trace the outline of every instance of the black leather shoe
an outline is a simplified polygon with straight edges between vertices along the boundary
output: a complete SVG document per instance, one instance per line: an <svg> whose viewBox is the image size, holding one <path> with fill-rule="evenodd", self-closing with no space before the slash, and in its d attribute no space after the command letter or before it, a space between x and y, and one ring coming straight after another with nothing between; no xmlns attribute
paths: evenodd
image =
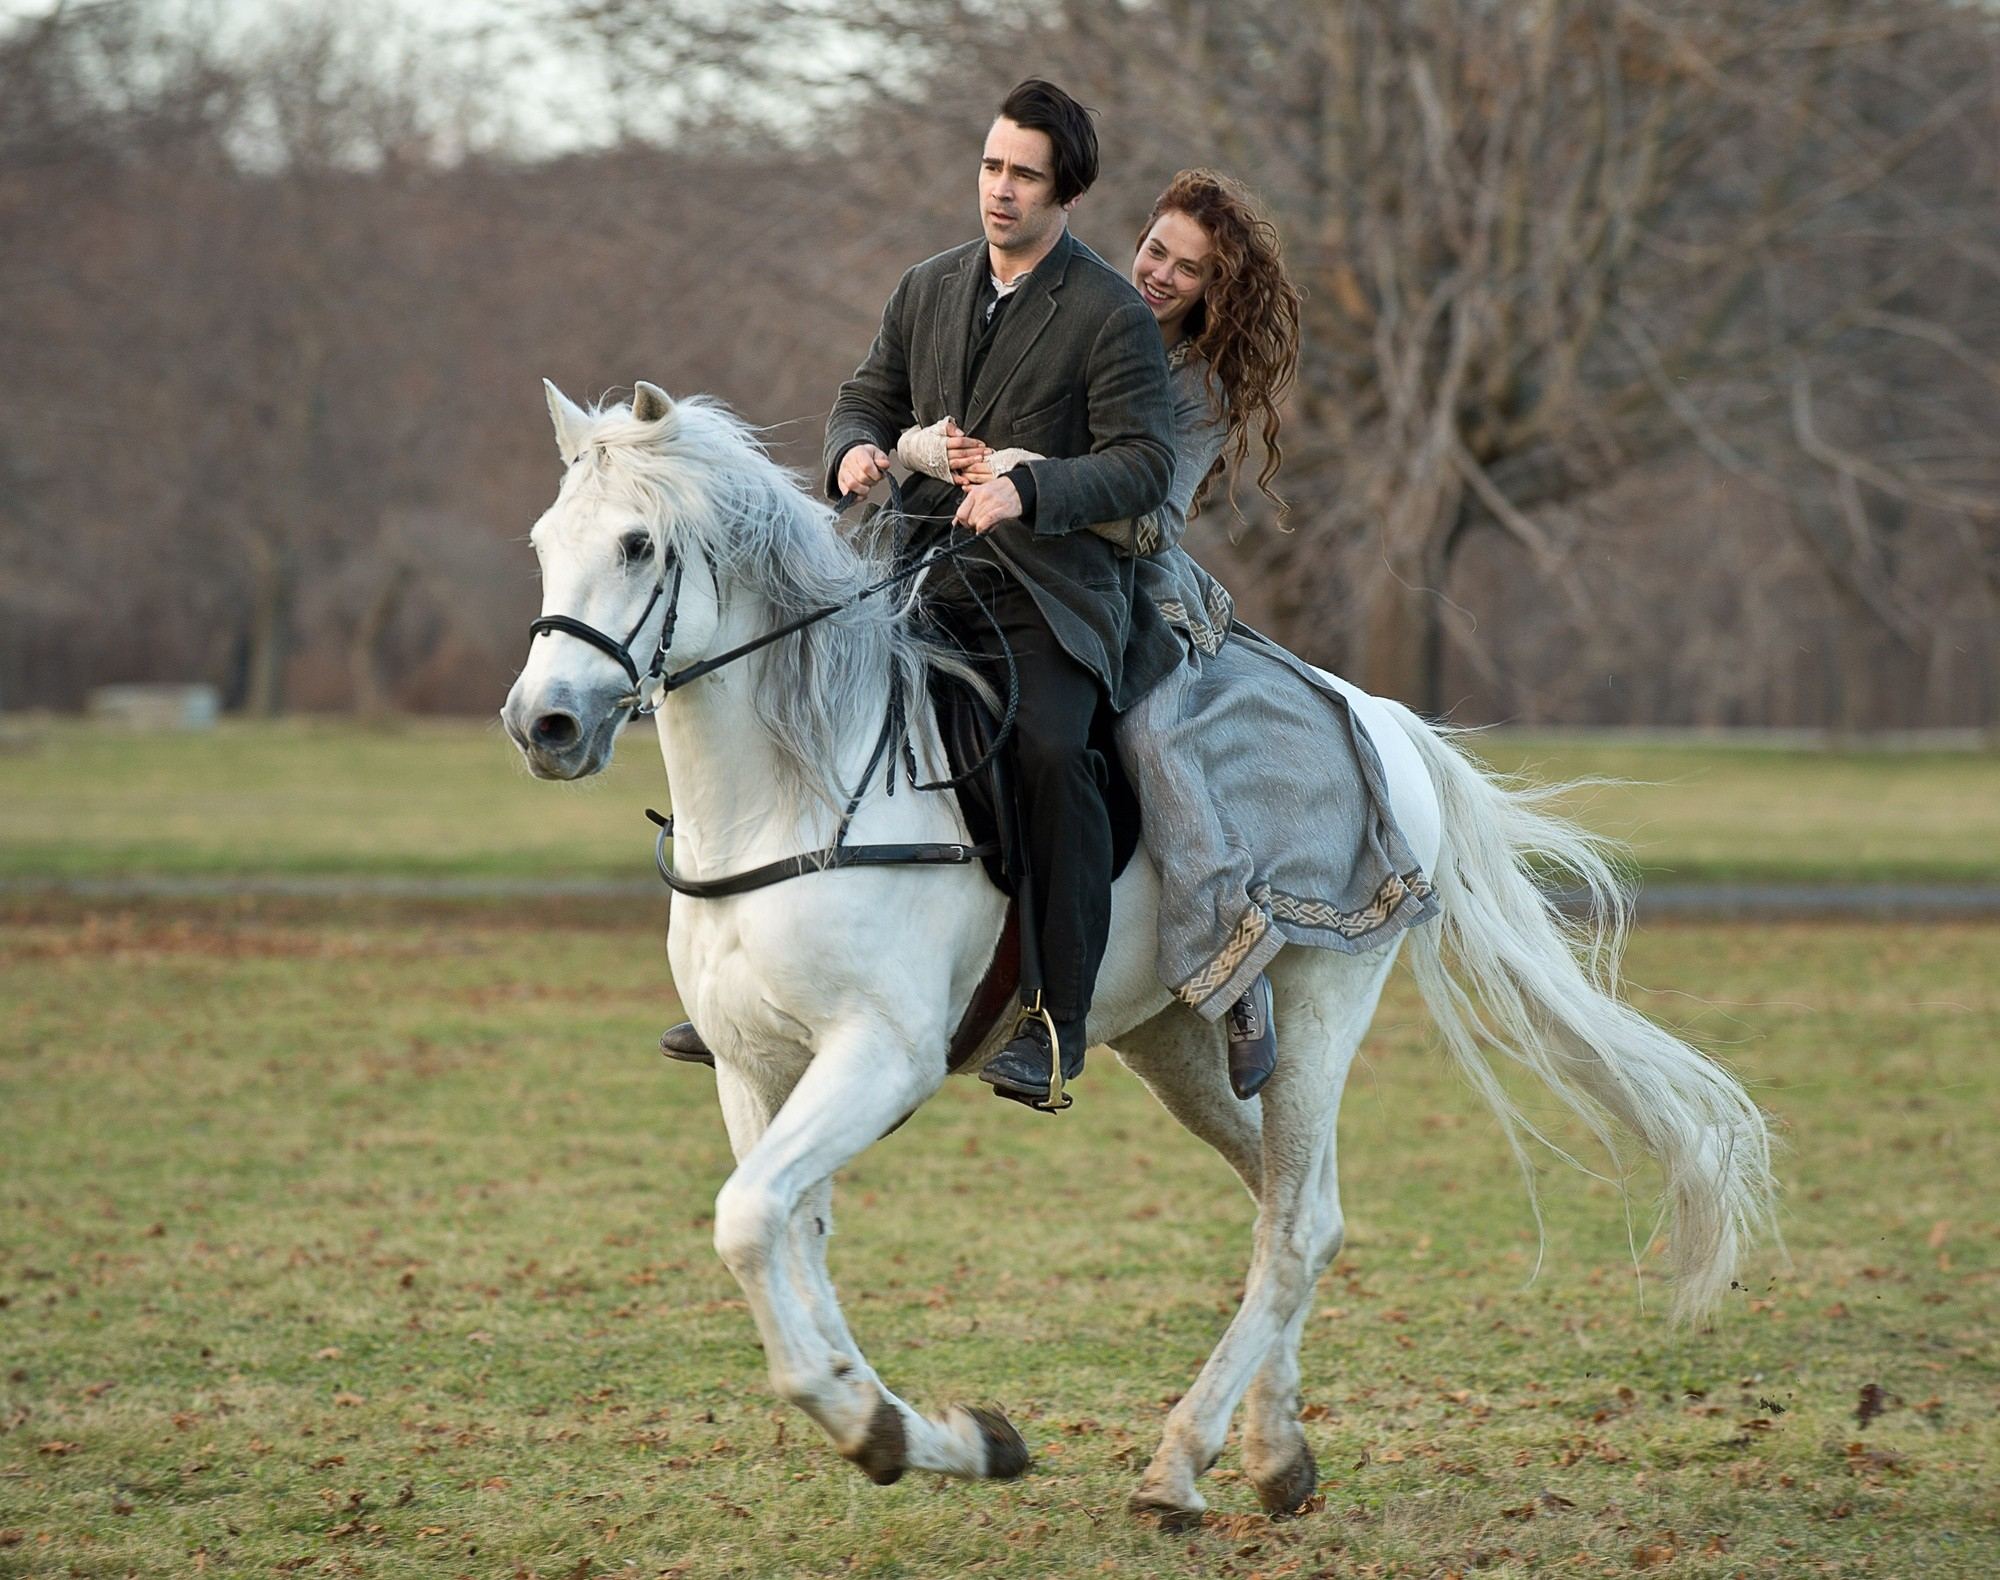
<svg viewBox="0 0 2000 1580"><path fill-rule="evenodd" d="M1261 972L1241 998L1227 1011L1229 1079L1236 1097L1246 1100L1256 1095L1274 1072L1277 1054L1272 996L1267 976Z"/></svg>
<svg viewBox="0 0 2000 1580"><path fill-rule="evenodd" d="M1038 1016L1025 1021L1019 1033L983 1066L978 1077L993 1087L997 1095L1037 1107L1047 1107L1052 1069L1048 1030ZM1082 1074L1085 1054L1084 1029L1082 1022L1056 1023L1057 1034L1061 1044L1063 1080L1066 1084Z"/></svg>
<svg viewBox="0 0 2000 1580"><path fill-rule="evenodd" d="M679 1061L714 1066L714 1056L691 1023L684 1021L670 1028L662 1034L660 1041L661 1052L668 1057Z"/></svg>

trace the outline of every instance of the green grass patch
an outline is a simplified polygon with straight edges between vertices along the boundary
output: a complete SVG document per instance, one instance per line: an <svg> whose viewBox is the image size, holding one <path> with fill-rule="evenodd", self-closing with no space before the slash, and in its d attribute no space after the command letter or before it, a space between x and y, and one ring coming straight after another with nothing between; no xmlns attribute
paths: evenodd
<svg viewBox="0 0 2000 1580"><path fill-rule="evenodd" d="M0 802L8 811L0 836L0 876L65 878L118 876L393 875L448 877L635 877L651 871L643 807L665 801L664 776L654 735L644 726L628 732L609 772L572 785L532 780L496 721L422 720L371 728L346 721L301 719L271 724L232 720L205 734L146 734L63 720L17 727L0 752Z"/></svg>
<svg viewBox="0 0 2000 1580"><path fill-rule="evenodd" d="M1163 1537L1121 1511L1163 1419L1227 1320L1245 1267L1250 1207L1225 1170L1121 1072L1093 1059L1075 1112L1051 1122L958 1083L844 1176L833 1265L857 1333L886 1378L914 1401L998 1400L1037 1454L1021 1483L870 1486L768 1390L751 1322L709 1246L711 1200L730 1164L709 1076L651 1051L674 1006L650 905L527 921L516 912L229 905L114 909L16 898L0 907L0 1153L7 1159L0 1287L0 1575L706 1576L1304 1576L1570 1573L1972 1575L2000 1570L1994 1503L2000 1369L1995 1343L1997 926L1655 926L1632 949L1647 1008L1718 1047L1784 1125L1788 1264L1762 1253L1712 1333L1669 1329L1660 1287L1635 1285L1626 1227L1645 1250L1648 1176L1634 1199L1552 1162L1542 1173L1547 1259L1494 1126L1431 1048L1407 983L1392 988L1341 1117L1349 1245L1321 1286L1304 1345L1307 1431L1323 1466L1325 1508L1303 1521L1265 1521L1229 1452L1205 1485L1217 1512L1199 1532Z"/></svg>
<svg viewBox="0 0 2000 1580"><path fill-rule="evenodd" d="M642 878L651 872L644 806L664 804L665 781L651 730L629 729L607 774L572 786L532 781L495 723L415 720L377 730L342 721L237 722L197 735L135 734L67 720L17 723L0 742L0 878L33 879L174 876L396 875L466 878ZM1475 742L1496 765L1547 780L1602 776L1631 782L1579 791L1570 808L1590 826L1628 841L1648 880L2000 882L2000 756L1990 752L1891 754L1553 740L1495 732Z"/></svg>
<svg viewBox="0 0 2000 1580"><path fill-rule="evenodd" d="M1652 881L1742 881L1952 883L2000 881L2000 754L1979 751L1933 752L1842 751L1729 745L1703 741L1623 743L1613 738L1547 738L1502 731L1475 736L1473 743L1493 766L1543 782L1599 778L1618 782L1581 788L1565 804L1584 825L1627 843L1644 874Z"/></svg>

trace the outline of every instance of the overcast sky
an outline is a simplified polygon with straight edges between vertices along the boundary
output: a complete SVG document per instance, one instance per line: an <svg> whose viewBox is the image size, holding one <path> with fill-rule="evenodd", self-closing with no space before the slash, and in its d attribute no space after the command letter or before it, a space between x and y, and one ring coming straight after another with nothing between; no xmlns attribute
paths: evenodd
<svg viewBox="0 0 2000 1580"><path fill-rule="evenodd" d="M584 49L554 47L526 18L551 9L556 0L364 0L366 11L426 50L482 52L492 66L487 78L505 100L524 139L536 151L553 152L610 142L616 133L600 68ZM176 7L214 19L229 31L248 36L301 9L301 0L164 0L156 9L169 12ZM56 0L0 0L0 26L53 12Z"/></svg>

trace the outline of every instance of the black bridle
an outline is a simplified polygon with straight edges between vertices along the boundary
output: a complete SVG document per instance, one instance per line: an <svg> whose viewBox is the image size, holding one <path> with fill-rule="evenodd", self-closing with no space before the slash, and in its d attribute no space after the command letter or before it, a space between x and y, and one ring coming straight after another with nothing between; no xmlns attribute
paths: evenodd
<svg viewBox="0 0 2000 1580"><path fill-rule="evenodd" d="M625 670L635 690L619 701L641 715L652 713L676 681L663 673L676 626L683 571L679 557L670 549L665 551L662 573L638 619L621 641L579 619L564 615L543 615L530 624L531 642L545 632L559 632L576 637L610 656ZM672 589L663 619L661 635L643 680L630 647L667 590L670 575ZM647 698L648 682L661 682L660 688Z"/></svg>

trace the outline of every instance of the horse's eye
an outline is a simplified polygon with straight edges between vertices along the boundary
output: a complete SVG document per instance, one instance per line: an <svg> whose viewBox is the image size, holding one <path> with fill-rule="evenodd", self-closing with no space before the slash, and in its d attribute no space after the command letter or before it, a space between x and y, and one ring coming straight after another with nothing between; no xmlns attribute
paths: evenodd
<svg viewBox="0 0 2000 1580"><path fill-rule="evenodd" d="M621 541L621 550L624 560L628 563L640 563L649 560L653 553L653 545L649 534L634 531L625 535Z"/></svg>

